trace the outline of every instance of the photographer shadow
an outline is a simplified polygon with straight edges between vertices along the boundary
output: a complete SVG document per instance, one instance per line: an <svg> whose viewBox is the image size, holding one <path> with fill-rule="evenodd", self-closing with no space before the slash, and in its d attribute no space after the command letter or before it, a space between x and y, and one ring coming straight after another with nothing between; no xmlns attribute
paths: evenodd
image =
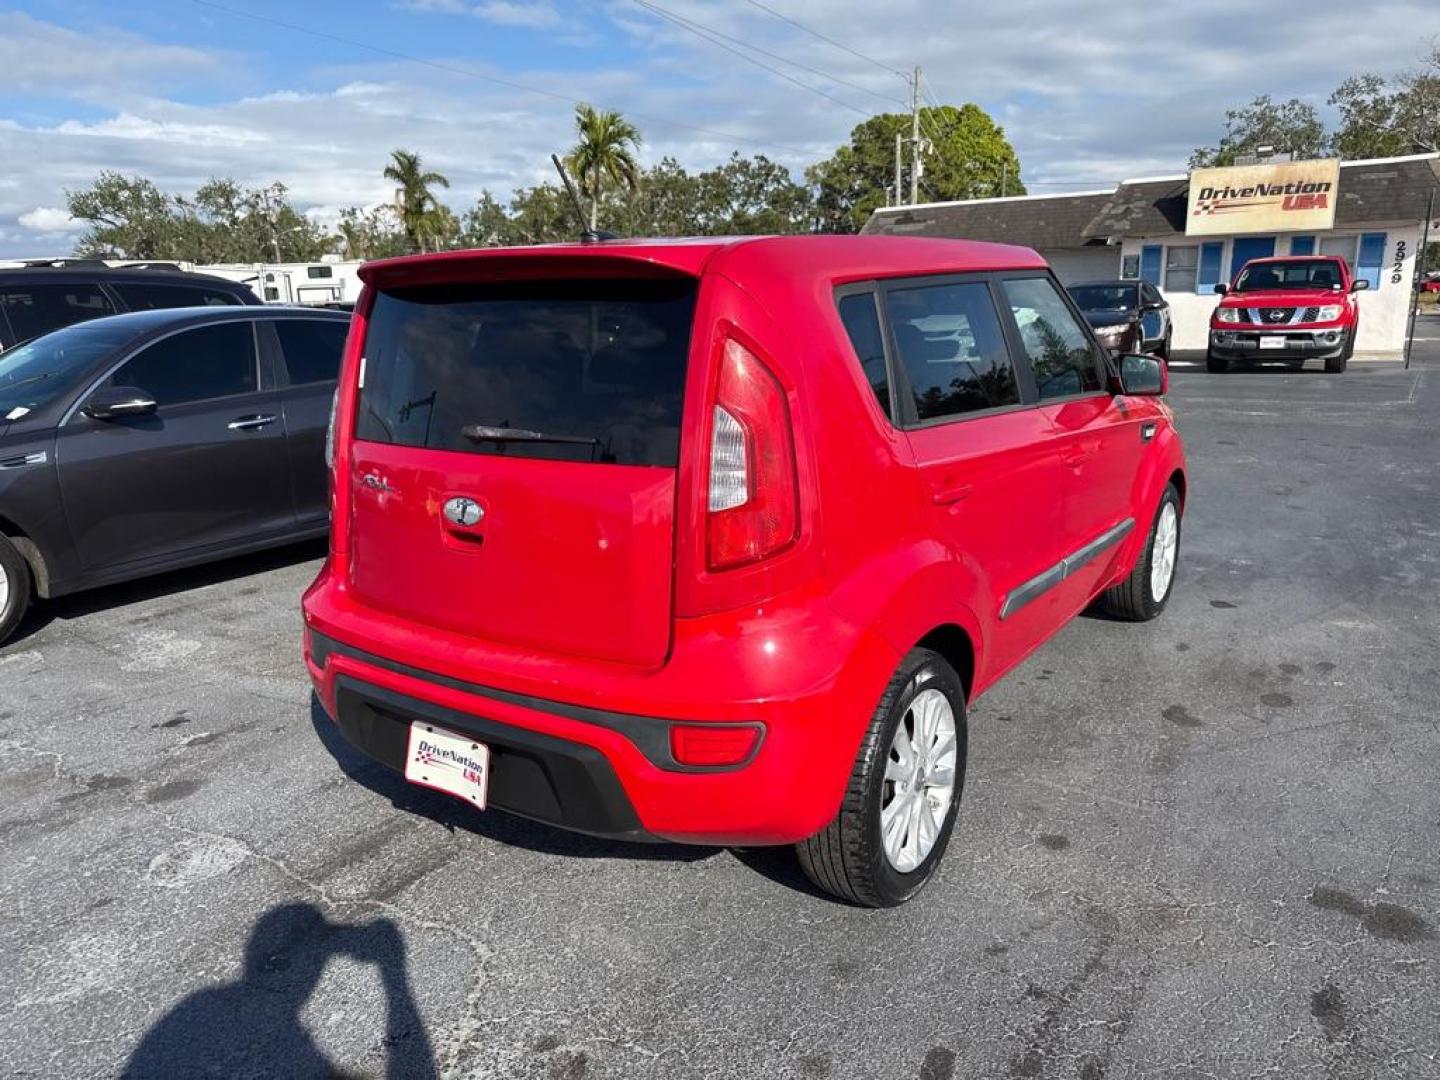
<svg viewBox="0 0 1440 1080"><path fill-rule="evenodd" d="M121 1073L132 1080L160 1078L248 1076L345 1077L347 1070L327 1059L301 1021L301 1014L332 957L346 957L374 966L380 975L387 1003L383 1039L387 1060L385 1076L390 1079L434 1080L437 1076L431 1044L410 988L403 940L394 922L383 918L360 924L333 923L312 903L292 903L270 909L257 920L246 945L244 970L240 980L191 993L147 1031Z"/></svg>

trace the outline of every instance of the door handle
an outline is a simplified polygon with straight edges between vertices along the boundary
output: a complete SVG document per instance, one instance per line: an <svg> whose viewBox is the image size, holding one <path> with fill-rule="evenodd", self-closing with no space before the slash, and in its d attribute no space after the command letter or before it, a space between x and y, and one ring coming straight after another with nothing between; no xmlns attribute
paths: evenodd
<svg viewBox="0 0 1440 1080"><path fill-rule="evenodd" d="M1073 445L1065 445L1060 450L1060 457L1064 465L1071 467L1079 466L1091 455L1089 451L1079 446Z"/></svg>
<svg viewBox="0 0 1440 1080"><path fill-rule="evenodd" d="M40 451L0 460L0 470L10 470L47 463L47 455L45 451Z"/></svg>
<svg viewBox="0 0 1440 1080"><path fill-rule="evenodd" d="M265 415L255 414L236 418L227 425L228 429L234 431L244 431L260 429L274 422L278 418L273 415Z"/></svg>
<svg viewBox="0 0 1440 1080"><path fill-rule="evenodd" d="M973 485L966 483L934 488L932 492L932 500L935 505L940 506L951 505L968 497L973 492Z"/></svg>

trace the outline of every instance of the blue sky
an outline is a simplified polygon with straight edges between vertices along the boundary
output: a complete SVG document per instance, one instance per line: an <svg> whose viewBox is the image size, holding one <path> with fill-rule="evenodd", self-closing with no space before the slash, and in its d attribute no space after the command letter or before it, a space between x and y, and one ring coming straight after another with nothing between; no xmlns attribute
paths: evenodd
<svg viewBox="0 0 1440 1080"><path fill-rule="evenodd" d="M737 150L774 157L796 171L830 153L867 113L899 108L908 91L898 72L923 64L928 92L945 103L976 101L1005 125L1033 193L1101 187L1124 177L1180 171L1193 146L1219 137L1225 110L1261 94L1323 102L1335 85L1355 71L1392 72L1415 63L1427 24L1440 33L1435 0L1371 0L1306 0L1303 17L1255 33L1266 9L1252 0L1169 0L1103 5L1075 0L722 0L397 0L393 1L160 0L139 5L59 0L0 7L0 256L65 253L78 233L63 211L65 189L83 187L103 168L142 173L169 190L187 192L216 174L257 185L281 179L299 205L328 222L342 206L374 204L389 194L379 171L390 148L405 146L451 177L450 205L462 211L483 187L504 199L514 187L549 178L548 152L567 148L574 99L624 110L646 134L645 159L668 155L702 168ZM668 13L770 53L744 58L665 19ZM824 34L847 48L826 43L774 14Z"/></svg>

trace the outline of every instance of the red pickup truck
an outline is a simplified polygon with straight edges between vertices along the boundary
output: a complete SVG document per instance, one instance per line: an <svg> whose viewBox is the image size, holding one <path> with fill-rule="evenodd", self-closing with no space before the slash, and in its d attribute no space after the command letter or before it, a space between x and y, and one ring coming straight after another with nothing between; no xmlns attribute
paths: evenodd
<svg viewBox="0 0 1440 1080"><path fill-rule="evenodd" d="M1213 373L1225 372L1233 361L1286 360L1299 369L1307 358L1323 359L1326 372L1341 373L1354 350L1359 314L1355 293L1368 288L1368 281L1354 278L1344 258L1321 256L1253 259L1243 265L1231 286L1217 285L1215 291L1224 297L1211 316L1206 368Z"/></svg>

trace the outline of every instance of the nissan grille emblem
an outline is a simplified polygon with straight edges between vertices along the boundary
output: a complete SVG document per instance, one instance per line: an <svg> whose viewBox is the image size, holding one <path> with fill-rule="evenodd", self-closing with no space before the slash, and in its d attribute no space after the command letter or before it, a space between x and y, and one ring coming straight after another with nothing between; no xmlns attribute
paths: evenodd
<svg viewBox="0 0 1440 1080"><path fill-rule="evenodd" d="M446 519L456 525L466 527L475 525L483 518L484 512L480 505L475 500L465 497L455 497L447 500L443 507L443 513Z"/></svg>

